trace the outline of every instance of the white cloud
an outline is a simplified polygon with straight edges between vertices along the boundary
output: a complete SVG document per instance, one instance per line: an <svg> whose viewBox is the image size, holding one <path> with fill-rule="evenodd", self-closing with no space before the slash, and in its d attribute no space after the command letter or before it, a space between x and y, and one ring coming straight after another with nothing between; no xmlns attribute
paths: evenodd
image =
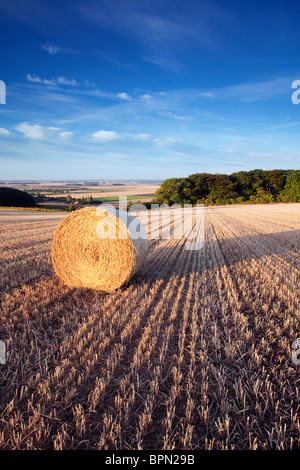
<svg viewBox="0 0 300 470"><path fill-rule="evenodd" d="M7 136L11 135L11 132L4 128L0 128L0 136Z"/></svg>
<svg viewBox="0 0 300 470"><path fill-rule="evenodd" d="M214 93L210 92L206 91L208 92L199 92L199 96L206 97L214 98L217 96Z"/></svg>
<svg viewBox="0 0 300 470"><path fill-rule="evenodd" d="M35 75L27 74L26 77L28 81L36 83L51 84L49 85L53 84L53 79L51 80L42 79L39 77Z"/></svg>
<svg viewBox="0 0 300 470"><path fill-rule="evenodd" d="M120 137L118 133L114 131L108 131L100 130L92 134L93 139L97 141L98 142L107 142L119 139Z"/></svg>
<svg viewBox="0 0 300 470"><path fill-rule="evenodd" d="M151 136L149 135L151 134L144 133L140 133L142 134L138 134L137 133L136 138L143 141L149 140Z"/></svg>
<svg viewBox="0 0 300 470"><path fill-rule="evenodd" d="M36 124L32 125L24 122L16 126L16 130L17 130L22 133L27 137L36 140L43 140L45 137L45 133L43 127L39 125Z"/></svg>
<svg viewBox="0 0 300 470"><path fill-rule="evenodd" d="M119 93L118 96L119 98L129 101L133 100L132 99L130 95L126 93L122 92L123 93Z"/></svg>
<svg viewBox="0 0 300 470"><path fill-rule="evenodd" d="M65 48L51 44L52 43L46 43L41 45L41 48L49 53L49 55L55 55L59 53L66 54L76 54L77 52L77 51L71 48Z"/></svg>
<svg viewBox="0 0 300 470"><path fill-rule="evenodd" d="M60 76L56 78L56 80L57 84L61 84L68 85L77 86L77 84L76 80L72 78L73 79L67 79L67 78L63 76Z"/></svg>
<svg viewBox="0 0 300 470"><path fill-rule="evenodd" d="M59 76L55 78L48 79L42 78L36 75L27 74L26 77L28 81L35 83L43 84L48 85L64 85L77 86L78 84L75 79L69 79L63 76Z"/></svg>
<svg viewBox="0 0 300 470"><path fill-rule="evenodd" d="M61 49L61 48L57 46L54 46L49 44L45 44L40 47L45 50L51 55L55 55L62 50Z"/></svg>
<svg viewBox="0 0 300 470"><path fill-rule="evenodd" d="M151 95L147 93L144 94L139 97L143 100L147 101L151 99Z"/></svg>
<svg viewBox="0 0 300 470"><path fill-rule="evenodd" d="M74 133L69 131L62 131L64 132L60 132L59 135L60 137L64 139L68 139L74 135Z"/></svg>
<svg viewBox="0 0 300 470"><path fill-rule="evenodd" d="M37 124L31 124L24 122L16 126L16 130L20 132L26 137L30 139L37 140L48 140L55 139L58 137L66 140L72 136L73 132L68 131L64 131L60 128L51 126L48 127Z"/></svg>
<svg viewBox="0 0 300 470"><path fill-rule="evenodd" d="M187 115L179 115L172 113L174 112L168 111L162 111L161 110L160 115L169 117L174 119L181 120L190 120L191 118L191 116Z"/></svg>
<svg viewBox="0 0 300 470"><path fill-rule="evenodd" d="M177 142L178 142L178 140L171 137L166 137L168 138L157 138L153 140L153 142L160 146L166 146L174 144Z"/></svg>
<svg viewBox="0 0 300 470"><path fill-rule="evenodd" d="M242 83L218 89L212 93L217 97L222 98L234 98L249 102L252 101L266 100L281 95L288 94L291 87L292 79L285 77L279 77L267 81Z"/></svg>

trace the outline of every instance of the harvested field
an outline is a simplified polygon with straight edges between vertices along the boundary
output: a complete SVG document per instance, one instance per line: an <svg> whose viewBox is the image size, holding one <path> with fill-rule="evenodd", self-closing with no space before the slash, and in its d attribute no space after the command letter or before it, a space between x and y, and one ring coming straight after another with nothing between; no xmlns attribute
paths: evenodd
<svg viewBox="0 0 300 470"><path fill-rule="evenodd" d="M52 238L58 223L66 214L0 210L0 338L6 345L6 364L0 364L0 449L187 449L298 449L300 430L299 365L293 364L291 346L300 334L300 274L300 204L279 204L269 205L214 207L205 209L205 245L201 251L184 250L185 240L153 239L145 265L129 284L110 294L66 288L55 276L50 257Z"/></svg>

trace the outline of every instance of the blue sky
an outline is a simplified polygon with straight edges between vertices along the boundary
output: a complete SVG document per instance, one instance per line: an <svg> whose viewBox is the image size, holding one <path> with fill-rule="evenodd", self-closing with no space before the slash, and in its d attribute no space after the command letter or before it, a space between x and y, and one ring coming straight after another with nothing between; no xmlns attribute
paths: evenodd
<svg viewBox="0 0 300 470"><path fill-rule="evenodd" d="M37 179L160 179L185 176L196 172L229 173L257 168L300 168L300 105L292 104L292 82L300 79L300 31L299 22L300 6L298 1L260 1L242 2L238 0L209 1L193 0L27 0L0 0L0 79L6 84L6 104L0 104L0 180Z"/></svg>

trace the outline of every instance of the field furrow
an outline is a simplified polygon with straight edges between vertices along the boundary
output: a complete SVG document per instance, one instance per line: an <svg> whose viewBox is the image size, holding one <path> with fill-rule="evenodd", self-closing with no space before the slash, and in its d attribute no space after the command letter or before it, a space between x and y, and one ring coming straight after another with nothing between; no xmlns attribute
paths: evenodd
<svg viewBox="0 0 300 470"><path fill-rule="evenodd" d="M186 250L186 239L178 236L182 221L180 211L174 209L169 218L142 212L137 216L145 223L150 239L150 249L144 266L128 284L109 294L65 287L55 275L50 256L53 232L64 215L1 210L0 215L0 339L6 343L6 362L0 365L0 449L186 449L299 449L299 367L292 359L292 343L299 337L300 303L300 209L298 204L205 207L204 246L198 250ZM191 228L196 228L190 212L187 221Z"/></svg>

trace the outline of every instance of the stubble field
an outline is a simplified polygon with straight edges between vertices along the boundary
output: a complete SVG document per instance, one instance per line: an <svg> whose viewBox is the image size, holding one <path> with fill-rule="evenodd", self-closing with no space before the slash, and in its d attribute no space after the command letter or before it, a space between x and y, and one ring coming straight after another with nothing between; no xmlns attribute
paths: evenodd
<svg viewBox="0 0 300 470"><path fill-rule="evenodd" d="M300 334L299 277L300 259L300 204L278 204L205 208L205 247L198 251L185 251L185 240L151 240L146 264L129 284L110 294L66 288L55 276L50 257L53 233L65 214L0 210L0 339L6 343L6 364L0 364L0 449L187 449L298 449L300 431L299 366L293 363L291 346Z"/></svg>

